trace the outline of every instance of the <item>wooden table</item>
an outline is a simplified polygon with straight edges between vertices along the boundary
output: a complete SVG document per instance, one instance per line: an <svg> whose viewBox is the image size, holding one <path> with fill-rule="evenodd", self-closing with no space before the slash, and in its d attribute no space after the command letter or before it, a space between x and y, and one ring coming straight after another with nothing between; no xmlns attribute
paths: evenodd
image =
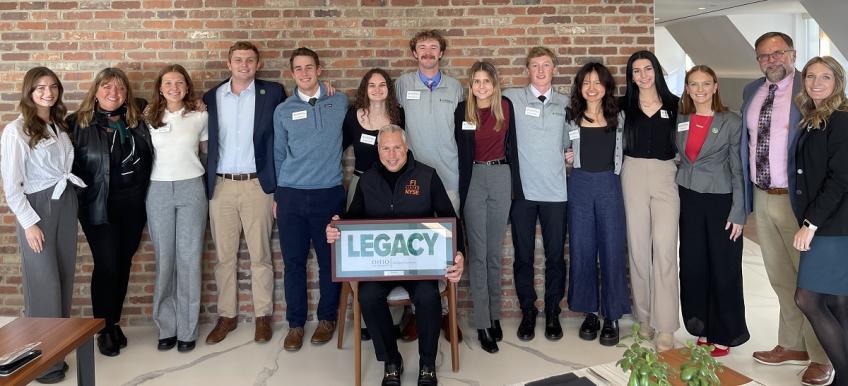
<svg viewBox="0 0 848 386"><path fill-rule="evenodd" d="M82 386L95 386L93 336L105 326L104 319L72 318L19 318L0 328L0 352L6 352L31 342L41 341L41 356L26 365L10 376L0 378L0 385L25 385L43 374L47 369L63 360L72 350L76 349L77 367L77 385Z"/></svg>
<svg viewBox="0 0 848 386"><path fill-rule="evenodd" d="M722 371L716 373L722 386L732 386L745 385L751 383L752 379L726 366L722 366ZM682 364L689 360L684 354L685 347L672 350L666 351L659 354L660 360L669 364L671 368L679 369ZM679 372L668 377L673 386L681 386L686 384L679 379ZM721 363L721 357L717 360Z"/></svg>

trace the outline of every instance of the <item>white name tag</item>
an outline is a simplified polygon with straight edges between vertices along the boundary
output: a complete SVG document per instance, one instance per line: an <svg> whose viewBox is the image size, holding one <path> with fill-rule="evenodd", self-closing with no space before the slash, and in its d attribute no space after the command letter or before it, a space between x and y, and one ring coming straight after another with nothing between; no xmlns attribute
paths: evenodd
<svg viewBox="0 0 848 386"><path fill-rule="evenodd" d="M361 134L360 142L365 144L374 145L376 142L376 136L362 133L364 134Z"/></svg>
<svg viewBox="0 0 848 386"><path fill-rule="evenodd" d="M51 137L52 138L47 138L42 140L37 143L35 147L38 148L44 148L53 144L56 143L56 139Z"/></svg>
<svg viewBox="0 0 848 386"><path fill-rule="evenodd" d="M472 123L467 121L463 121L462 124L462 130L476 130L476 125Z"/></svg>
<svg viewBox="0 0 848 386"><path fill-rule="evenodd" d="M678 124L677 127L677 131L679 132L688 131L690 126L690 122L686 121L688 122L683 122Z"/></svg>
<svg viewBox="0 0 848 386"><path fill-rule="evenodd" d="M407 91L406 98L408 100L419 100L420 98L420 91Z"/></svg>
<svg viewBox="0 0 848 386"><path fill-rule="evenodd" d="M568 136L569 134L569 139L572 140L572 141L580 138L580 131L578 130L572 130L574 131L569 131Z"/></svg>
<svg viewBox="0 0 848 386"><path fill-rule="evenodd" d="M307 111L305 110L301 111L293 112L292 115L292 120L297 120L306 119L307 117Z"/></svg>
<svg viewBox="0 0 848 386"><path fill-rule="evenodd" d="M540 117L541 111L541 110L537 108L527 107L525 109L525 115L531 116L534 117Z"/></svg>
<svg viewBox="0 0 848 386"><path fill-rule="evenodd" d="M153 133L166 133L171 131L171 127L170 123L166 123L166 124L160 127L156 128L150 127L150 131Z"/></svg>
<svg viewBox="0 0 848 386"><path fill-rule="evenodd" d="M669 118L669 114L667 110L662 109L661 108L660 113L661 118L667 119Z"/></svg>

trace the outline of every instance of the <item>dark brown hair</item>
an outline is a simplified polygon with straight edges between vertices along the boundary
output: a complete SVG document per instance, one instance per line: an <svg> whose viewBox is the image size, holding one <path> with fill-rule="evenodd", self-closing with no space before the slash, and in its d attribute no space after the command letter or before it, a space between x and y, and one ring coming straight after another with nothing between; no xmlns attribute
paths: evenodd
<svg viewBox="0 0 848 386"><path fill-rule="evenodd" d="M594 123L589 117L585 116L588 104L582 93L582 86L585 79L589 74L593 72L597 73L600 82L604 88L604 95L601 101L601 107L604 119L608 125L604 128L608 131L618 127L618 113L619 111L614 93L616 89L614 77L611 74L607 67L600 63L594 62L584 64L578 71L572 86L570 104L567 108L569 119L579 126L582 119Z"/></svg>
<svg viewBox="0 0 848 386"><path fill-rule="evenodd" d="M316 67L320 66L320 63L318 55L315 51L305 47L296 48L292 53L290 57L290 67L293 71L293 61L295 57L300 56L307 56L313 58L315 63Z"/></svg>
<svg viewBox="0 0 848 386"><path fill-rule="evenodd" d="M391 123L396 125L400 123L400 117L401 113L395 92L394 83L389 74L384 70L380 68L373 68L366 73L361 80L359 86L356 91L353 106L354 110L362 109L367 117L369 113L370 101L368 97L368 83L374 75L380 75L385 79L387 87L387 98L385 101L387 114Z"/></svg>
<svg viewBox="0 0 848 386"><path fill-rule="evenodd" d="M56 96L56 101L49 111L50 120L64 132L69 132L69 128L64 119L67 110L62 101L63 91L63 87L58 77L53 71L46 67L36 67L29 70L25 75L23 81L21 97L19 108L24 118L23 127L23 133L29 137L28 145L32 148L41 140L49 138L49 134L46 122L37 115L38 107L32 98L32 95L36 88L39 79L46 76L52 77L58 85L58 93Z"/></svg>
<svg viewBox="0 0 848 386"><path fill-rule="evenodd" d="M717 87L718 87L718 78L714 71L709 67L705 65L696 65L686 72L684 84L687 90L684 90L681 101L680 114L694 114L696 110L693 99L691 97L688 92L688 83L690 76L696 72L701 72L710 76ZM712 112L723 112L728 110L726 106L721 101L719 90L717 89L712 98L711 106Z"/></svg>
<svg viewBox="0 0 848 386"><path fill-rule="evenodd" d="M194 88L190 76L183 66L176 64L171 64L162 69L157 76L154 86L154 97L151 103L145 112L145 118L148 124L154 127L159 127L163 126L162 118L164 117L167 101L160 91L162 83L163 76L169 73L178 73L183 76L186 84L186 94L183 99L184 107L184 113L191 112L196 110L196 100L194 96Z"/></svg>
<svg viewBox="0 0 848 386"><path fill-rule="evenodd" d="M259 51L257 47L253 43L246 41L237 41L229 48L228 53L228 61L230 61L233 53L238 50L249 50L253 51L256 55L259 61Z"/></svg>
<svg viewBox="0 0 848 386"><path fill-rule="evenodd" d="M771 38L778 37L782 39L787 45L790 49L794 48L793 39L785 33L779 32L767 32L759 37L755 42L754 48L756 49L763 41Z"/></svg>
<svg viewBox="0 0 848 386"><path fill-rule="evenodd" d="M424 40L435 40L439 42L441 52L446 51L447 43L441 33L436 30L425 30L419 32L411 39L409 43L411 52L415 52L415 48L418 42Z"/></svg>

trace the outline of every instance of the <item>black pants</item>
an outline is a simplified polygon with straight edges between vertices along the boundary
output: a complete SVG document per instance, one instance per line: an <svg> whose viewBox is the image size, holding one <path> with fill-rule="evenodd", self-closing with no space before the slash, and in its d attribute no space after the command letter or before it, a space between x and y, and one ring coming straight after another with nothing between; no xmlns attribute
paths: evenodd
<svg viewBox="0 0 848 386"><path fill-rule="evenodd" d="M110 199L107 208L109 223L96 225L81 224L91 249L94 265L92 276L91 291L93 314L94 318L104 318L106 322L105 330L111 329L114 325L120 322L123 305L127 290L132 258L138 248L146 221L145 201L143 195L135 195L131 198Z"/></svg>
<svg viewBox="0 0 848 386"><path fill-rule="evenodd" d="M386 299L391 290L399 286L404 288L408 293L415 307L419 350L419 366L427 365L434 368L438 347L438 340L440 332L441 310L441 301L437 281L430 280L414 281L359 282L359 302L361 306L361 313L373 341L376 357L380 361L399 364L403 361L398 349L393 327L393 323Z"/></svg>
<svg viewBox="0 0 848 386"><path fill-rule="evenodd" d="M566 268L564 257L564 249L567 227L567 207L566 202L544 202L524 200L513 200L510 215L514 248L514 276L516 292L522 312L536 312L535 303L537 297L534 287L534 253L537 217L541 226L545 258L545 292L544 296L545 312L557 315L561 312L560 303L564 297L565 292Z"/></svg>
<svg viewBox="0 0 848 386"><path fill-rule="evenodd" d="M732 202L732 195L699 193L679 186L680 206L680 245L679 256L681 308L685 327L691 335L707 338L708 342L734 347L746 342L750 336L746 326L742 282L742 237L734 241L729 239L730 230L724 230Z"/></svg>

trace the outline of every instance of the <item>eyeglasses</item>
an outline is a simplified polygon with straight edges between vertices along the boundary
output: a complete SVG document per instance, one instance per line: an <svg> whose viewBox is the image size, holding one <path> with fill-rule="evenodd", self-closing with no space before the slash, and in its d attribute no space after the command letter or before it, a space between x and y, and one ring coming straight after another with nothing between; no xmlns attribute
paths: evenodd
<svg viewBox="0 0 848 386"><path fill-rule="evenodd" d="M779 60L783 59L786 53L791 53L796 51L791 49L789 50L778 50L771 53L765 54L760 54L756 55L757 62L767 62L770 58L774 60Z"/></svg>

